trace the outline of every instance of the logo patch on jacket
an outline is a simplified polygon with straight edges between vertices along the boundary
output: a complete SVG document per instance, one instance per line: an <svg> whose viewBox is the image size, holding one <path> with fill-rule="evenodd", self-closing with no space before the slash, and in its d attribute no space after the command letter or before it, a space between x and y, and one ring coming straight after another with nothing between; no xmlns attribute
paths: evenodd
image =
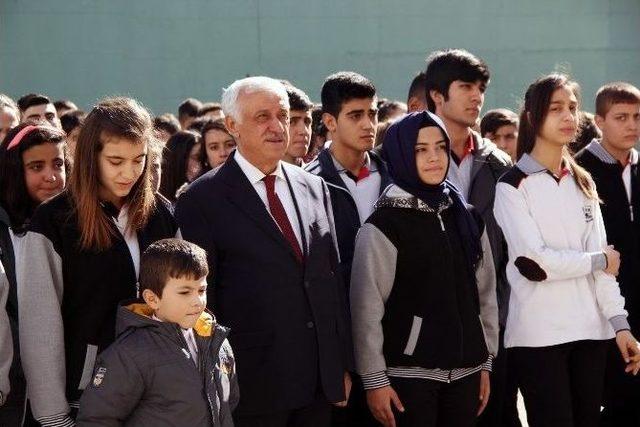
<svg viewBox="0 0 640 427"><path fill-rule="evenodd" d="M593 221L594 217L593 216L593 206L591 205L584 205L583 207L583 211L585 219L585 223L586 221L587 223Z"/></svg>
<svg viewBox="0 0 640 427"><path fill-rule="evenodd" d="M96 387L100 386L103 380L106 373L107 369L103 367L99 367L97 370L93 380L93 385Z"/></svg>

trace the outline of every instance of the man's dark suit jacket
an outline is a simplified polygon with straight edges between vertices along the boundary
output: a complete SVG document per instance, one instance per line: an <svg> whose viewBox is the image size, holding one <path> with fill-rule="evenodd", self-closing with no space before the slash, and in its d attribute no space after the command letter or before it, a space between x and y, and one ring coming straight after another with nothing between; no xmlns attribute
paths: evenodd
<svg viewBox="0 0 640 427"><path fill-rule="evenodd" d="M293 227L300 227L304 251L304 262L300 263L255 190L235 160L231 157L221 168L206 174L194 182L179 199L176 208L176 217L184 238L199 245L207 251L210 271L208 294L208 302L220 323L231 328L230 342L236 357L241 400L236 412L249 415L296 409L311 404L320 391L330 403L344 400L343 376L353 365L350 325L344 287L338 269L338 258L329 192L323 180L283 161L282 167L295 203L298 219L290 218Z"/></svg>

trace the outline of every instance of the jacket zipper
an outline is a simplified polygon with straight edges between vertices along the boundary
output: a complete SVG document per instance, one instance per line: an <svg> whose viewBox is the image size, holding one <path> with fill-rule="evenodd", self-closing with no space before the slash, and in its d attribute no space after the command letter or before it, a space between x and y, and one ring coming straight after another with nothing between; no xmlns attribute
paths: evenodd
<svg viewBox="0 0 640 427"><path fill-rule="evenodd" d="M449 252L450 256L452 256L453 252L449 238L449 236L447 232L441 215L441 211L437 211L436 214L440 223L441 229L443 231ZM460 348L464 348L464 339L462 336L460 339ZM449 371L448 376L447 382L450 383L451 381L451 371ZM457 296L456 299L457 301Z"/></svg>
<svg viewBox="0 0 640 427"><path fill-rule="evenodd" d="M198 359L198 366L193 360L193 356L192 356L185 338L181 331L179 326L176 326L176 334L178 338L179 342L180 349L183 354L185 358L191 360L194 367L199 370L200 356ZM197 348L197 343L196 346Z"/></svg>
<svg viewBox="0 0 640 427"><path fill-rule="evenodd" d="M446 231L441 214L442 213L438 212L436 214L440 224L441 228L442 231L445 232L447 232Z"/></svg>

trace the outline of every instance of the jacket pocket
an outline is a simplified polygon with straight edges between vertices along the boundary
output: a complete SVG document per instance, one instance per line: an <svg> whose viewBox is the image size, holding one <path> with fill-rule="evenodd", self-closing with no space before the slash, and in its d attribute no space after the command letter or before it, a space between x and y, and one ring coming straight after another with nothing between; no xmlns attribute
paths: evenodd
<svg viewBox="0 0 640 427"><path fill-rule="evenodd" d="M404 351L404 354L407 355L412 356L415 350L418 340L420 332L422 325L422 317L414 316L411 328Z"/></svg>
<svg viewBox="0 0 640 427"><path fill-rule="evenodd" d="M89 383L92 378L96 360L98 348L96 345L87 344L87 348L83 368L82 375L80 380L78 390L84 390Z"/></svg>

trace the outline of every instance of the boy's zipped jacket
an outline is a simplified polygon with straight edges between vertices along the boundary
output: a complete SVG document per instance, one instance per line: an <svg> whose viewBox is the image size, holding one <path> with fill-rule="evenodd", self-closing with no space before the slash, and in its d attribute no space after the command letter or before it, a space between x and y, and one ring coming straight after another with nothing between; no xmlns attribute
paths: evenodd
<svg viewBox="0 0 640 427"><path fill-rule="evenodd" d="M193 329L198 351L197 367L190 354L180 326L174 323L157 321L151 318L153 312L145 303L138 302L124 303L118 309L117 328L118 338L109 348L99 355L92 381L83 394L77 419L77 426L134 426L138 427L179 426L233 426L232 413L239 399L234 357L227 339L228 329L217 324L214 317L206 311L202 313Z"/></svg>
<svg viewBox="0 0 640 427"><path fill-rule="evenodd" d="M640 182L638 152L632 148L629 160L629 179L631 191L631 199L627 196L623 176L625 168L603 148L598 140L594 140L576 155L576 159L591 175L596 185L599 197L602 202L600 206L606 231L607 242L620 252L621 260L619 272L617 279L621 292L625 299L625 307L628 312L628 319L632 331L637 334L640 330Z"/></svg>
<svg viewBox="0 0 640 427"><path fill-rule="evenodd" d="M340 258L340 265L345 284L348 292L351 274L351 269L356 235L361 225L359 214L354 199L337 171L329 149L323 149L315 160L306 166L305 170L324 179L327 184L331 198ZM369 154L371 161L375 163L381 178L379 194L392 183L385 163L378 154L371 150Z"/></svg>

